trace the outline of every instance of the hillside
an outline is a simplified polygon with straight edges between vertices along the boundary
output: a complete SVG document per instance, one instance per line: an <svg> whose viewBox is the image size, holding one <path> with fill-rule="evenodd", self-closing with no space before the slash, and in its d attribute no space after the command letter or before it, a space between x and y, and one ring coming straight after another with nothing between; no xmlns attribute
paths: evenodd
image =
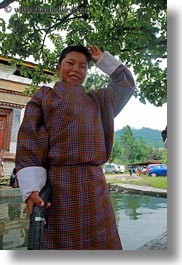
<svg viewBox="0 0 182 265"><path fill-rule="evenodd" d="M144 128L138 129L131 129L134 136L137 141L141 136L144 141L145 141L146 145L159 148L164 148L163 141L162 143L161 131L143 127ZM122 129L115 132L115 136L116 140L119 140L122 133Z"/></svg>

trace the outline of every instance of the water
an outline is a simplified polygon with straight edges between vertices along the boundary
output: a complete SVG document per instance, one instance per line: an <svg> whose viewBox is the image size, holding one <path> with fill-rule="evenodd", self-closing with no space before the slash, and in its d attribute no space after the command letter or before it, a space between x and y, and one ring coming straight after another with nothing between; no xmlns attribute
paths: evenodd
<svg viewBox="0 0 182 265"><path fill-rule="evenodd" d="M164 198L151 196L116 193L111 195L112 202L115 212L117 225L124 250L135 250L156 237L160 235L167 230L167 199Z"/></svg>
<svg viewBox="0 0 182 265"><path fill-rule="evenodd" d="M164 198L140 195L115 193L111 193L111 197L116 216L117 225L118 227L124 250L135 250L155 237L167 230L167 200ZM0 249L8 250L15 249L26 249L27 245L28 231L29 221L27 215L26 206L20 197L16 197L14 198L1 198L0 203Z"/></svg>

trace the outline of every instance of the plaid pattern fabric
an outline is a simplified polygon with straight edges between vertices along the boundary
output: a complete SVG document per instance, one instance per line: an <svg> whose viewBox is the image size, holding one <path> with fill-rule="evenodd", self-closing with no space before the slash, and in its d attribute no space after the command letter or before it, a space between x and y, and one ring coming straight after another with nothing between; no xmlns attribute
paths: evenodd
<svg viewBox="0 0 182 265"><path fill-rule="evenodd" d="M117 229L115 222L115 218L111 203L107 186L101 167L97 166L90 166L83 164L84 165L66 166L59 166L51 167L48 173L54 192L52 207L47 210L48 214L48 230L44 233L43 249L57 249L68 250L72 249L77 250L98 250L121 249L121 245Z"/></svg>
<svg viewBox="0 0 182 265"><path fill-rule="evenodd" d="M46 168L48 177L53 187L53 200L51 208L48 211L48 230L44 236L44 249L122 249L116 225L114 214L111 203L106 182L100 165L106 162L110 155L112 148L114 125L114 118L121 110L127 102L133 93L134 86L134 82L130 72L121 64L111 76L112 80L107 88L86 93L83 86L71 87L61 81L57 82L53 89L44 86L33 96L31 101L27 105L24 118L19 131L16 158L16 167L17 171L25 167L34 166L41 166Z"/></svg>

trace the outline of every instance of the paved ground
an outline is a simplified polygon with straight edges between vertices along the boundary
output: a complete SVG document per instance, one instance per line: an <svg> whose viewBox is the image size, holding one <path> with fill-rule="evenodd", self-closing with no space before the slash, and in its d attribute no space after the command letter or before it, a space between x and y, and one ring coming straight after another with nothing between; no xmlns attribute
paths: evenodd
<svg viewBox="0 0 182 265"><path fill-rule="evenodd" d="M120 179L124 180L131 179L139 179L142 178L136 175L137 174L132 174L132 176L128 175L130 174L122 173L118 173L120 174L108 174L104 175L106 176L106 179Z"/></svg>
<svg viewBox="0 0 182 265"><path fill-rule="evenodd" d="M143 245L142 247L138 248L138 250L167 250L167 231L164 232L164 233L159 236L155 238L151 241Z"/></svg>
<svg viewBox="0 0 182 265"><path fill-rule="evenodd" d="M106 175L106 179L111 190L124 191L136 193L143 194L154 195L163 197L167 197L167 190L163 189L160 189L147 186L143 186L128 184L117 184L117 180L129 180L136 179L134 180L141 179L141 177L134 175L130 176L129 174L112 174L110 175ZM116 183L109 183L109 180L116 180Z"/></svg>

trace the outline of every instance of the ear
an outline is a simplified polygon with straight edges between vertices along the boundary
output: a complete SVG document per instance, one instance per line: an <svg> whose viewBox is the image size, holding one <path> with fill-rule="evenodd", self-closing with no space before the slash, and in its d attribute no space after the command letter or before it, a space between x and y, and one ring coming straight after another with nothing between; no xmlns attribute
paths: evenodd
<svg viewBox="0 0 182 265"><path fill-rule="evenodd" d="M61 65L59 64L57 64L56 67L56 72L59 73L60 73L61 69Z"/></svg>

